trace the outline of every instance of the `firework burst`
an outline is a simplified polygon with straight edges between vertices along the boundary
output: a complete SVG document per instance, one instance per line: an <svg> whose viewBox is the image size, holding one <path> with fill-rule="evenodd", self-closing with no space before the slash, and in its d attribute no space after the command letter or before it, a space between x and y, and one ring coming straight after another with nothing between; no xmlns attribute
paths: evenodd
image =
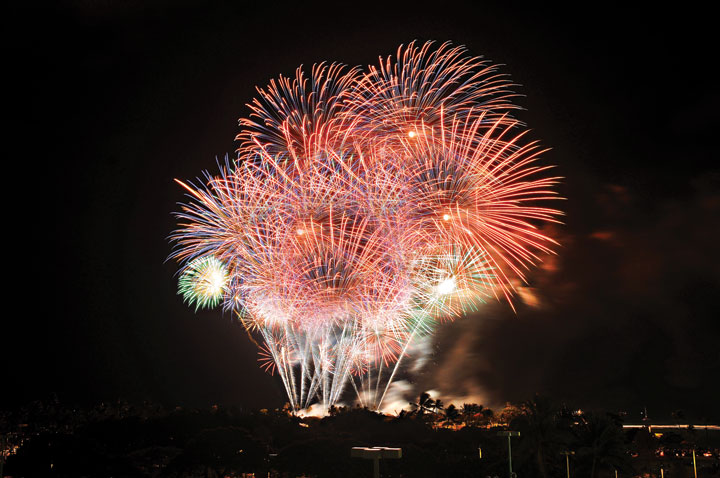
<svg viewBox="0 0 720 478"><path fill-rule="evenodd" d="M228 272L224 264L213 256L206 256L193 260L187 264L179 280L178 292L190 305L195 304L196 311L201 308L212 308L218 305L223 299L226 292L228 280Z"/></svg>
<svg viewBox="0 0 720 478"><path fill-rule="evenodd" d="M525 280L525 271L550 252L554 241L539 230L540 223L556 221L560 212L542 204L557 197L552 189L558 181L538 161L543 150L527 139L522 125L512 118L512 83L490 63L467 55L461 47L410 44L366 71L335 64L314 66L308 76L299 68L293 78L282 77L270 83L249 106L253 114L242 120L237 160L221 165L220 172L195 183L182 183L190 200L178 215L179 227L172 236L177 246L172 256L185 264L179 291L195 308L223 303L226 310L235 311L249 331L261 337L260 366L281 376L293 409L298 410L320 400L326 407L338 401L350 384L363 404L378 408L414 337L431 333L439 323L467 312L491 296L512 299L514 279Z"/></svg>

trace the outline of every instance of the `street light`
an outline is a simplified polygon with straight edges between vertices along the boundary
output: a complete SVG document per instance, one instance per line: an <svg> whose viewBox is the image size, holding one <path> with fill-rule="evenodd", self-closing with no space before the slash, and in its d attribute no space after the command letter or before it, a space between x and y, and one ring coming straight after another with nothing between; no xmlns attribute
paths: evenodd
<svg viewBox="0 0 720 478"><path fill-rule="evenodd" d="M509 478L513 478L512 463L511 441L511 437L516 436L520 436L520 431L502 431L498 432L497 436L502 436L502 437L506 436L508 441L508 450L509 472Z"/></svg>
<svg viewBox="0 0 720 478"><path fill-rule="evenodd" d="M353 447L351 450L351 457L355 457L373 460L373 474L374 478L380 478L379 469L379 463L380 459L398 459L402 457L402 448L374 447Z"/></svg>
<svg viewBox="0 0 720 478"><path fill-rule="evenodd" d="M573 451L564 451L560 453L566 456L566 462L567 478L570 478L569 463L569 457L570 455L574 455L576 453Z"/></svg>

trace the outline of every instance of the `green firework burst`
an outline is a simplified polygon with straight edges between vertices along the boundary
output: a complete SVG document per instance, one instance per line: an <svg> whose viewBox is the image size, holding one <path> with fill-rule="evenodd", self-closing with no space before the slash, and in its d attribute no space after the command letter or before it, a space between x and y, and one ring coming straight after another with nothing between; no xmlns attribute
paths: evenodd
<svg viewBox="0 0 720 478"><path fill-rule="evenodd" d="M205 256L196 259L188 263L179 280L178 285L178 294L183 296L183 299L190 304L195 304L196 311L202 308L213 308L221 302L227 289L228 279L228 272L225 264L213 256Z"/></svg>

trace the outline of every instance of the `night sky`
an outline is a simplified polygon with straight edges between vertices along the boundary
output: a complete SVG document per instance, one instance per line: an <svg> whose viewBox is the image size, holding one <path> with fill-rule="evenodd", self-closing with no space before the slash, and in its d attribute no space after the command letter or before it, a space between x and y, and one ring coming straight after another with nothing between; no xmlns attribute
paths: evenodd
<svg viewBox="0 0 720 478"><path fill-rule="evenodd" d="M234 3L76 1L54 9L25 7L6 10L2 21L5 91L3 230L8 278L0 339L4 370L0 382L0 409L57 395L61 401L87 405L120 397L130 400L152 399L170 405L205 406L215 403L253 408L281 406L285 395L279 380L258 369L256 349L242 327L218 311L193 313L176 294L176 264L165 261L171 249L168 239L183 192L172 179L193 179L236 148L237 119L249 112L245 105L272 78L326 60L366 66L411 40L450 40L499 64L519 85L520 118L550 150L544 157L563 178L565 223L551 232L563 245L531 278L513 313L506 304L488 304L475 316L461 318L442 328L431 345L433 353L421 371L407 376L413 393L432 388L448 396L479 396L494 407L541 392L579 406L629 411L634 418L645 405L652 419L681 408L690 417L720 420L720 181L716 142L719 101L715 30L710 15L681 2L682 11L615 9L602 2L573 11L544 5L529 10L515 4L392 2L319 5L298 2L290 9L268 1L252 8Z"/></svg>

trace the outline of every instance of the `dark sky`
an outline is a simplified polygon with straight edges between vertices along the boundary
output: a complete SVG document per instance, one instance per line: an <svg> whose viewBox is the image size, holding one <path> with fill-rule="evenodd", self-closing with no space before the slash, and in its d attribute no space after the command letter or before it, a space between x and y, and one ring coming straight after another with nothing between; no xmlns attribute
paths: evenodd
<svg viewBox="0 0 720 478"><path fill-rule="evenodd" d="M218 403L256 408L283 404L282 386L258 368L256 350L241 328L217 311L193 313L176 294L176 264L166 262L176 203L184 198L173 178L192 179L236 148L237 119L248 112L245 105L270 78L325 59L364 66L411 40L450 40L503 66L522 87L520 118L551 151L544 156L566 179L561 188L567 223L553 232L563 244L555 258L531 276L530 290L540 301L535 307L519 302L516 316L503 304L490 304L480 315L457 320L438 333L433 359L414 380L415 386L462 396L464 388L480 389L490 404L523 399L539 391L581 406L623 409L635 414L644 406L657 416L682 408L689 416L719 418L720 388L720 181L715 140L720 107L714 32L708 13L681 2L678 10L616 9L602 2L569 10L539 5L529 10L515 3L383 2L321 5L298 2L290 9L269 1L252 8L233 3L76 1L52 9L25 7L6 10L2 17L5 90L4 227L8 286L0 336L4 370L0 384L0 409L56 394L65 402L88 404L117 397L199 406Z"/></svg>

